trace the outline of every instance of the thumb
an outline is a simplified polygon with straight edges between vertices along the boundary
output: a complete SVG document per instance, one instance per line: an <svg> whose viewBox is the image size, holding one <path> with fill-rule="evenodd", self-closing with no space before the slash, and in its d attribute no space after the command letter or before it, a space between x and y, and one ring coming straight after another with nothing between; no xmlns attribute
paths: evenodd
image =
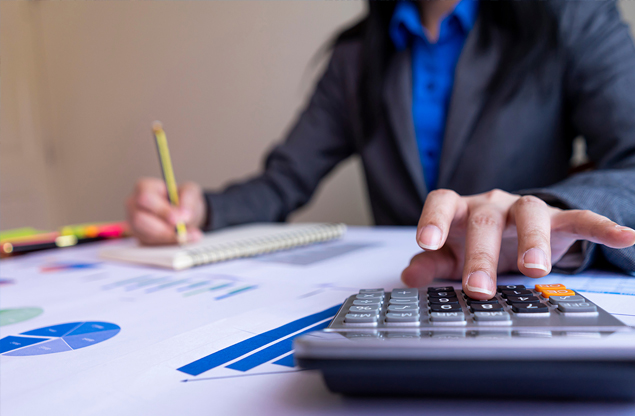
<svg viewBox="0 0 635 416"><path fill-rule="evenodd" d="M412 259L409 266L404 269L401 276L401 280L409 287L420 287L428 285L433 279L438 278L448 279L457 277L461 275L456 273L457 269L457 261L450 251L445 248L440 249L442 250L428 251L415 255Z"/></svg>

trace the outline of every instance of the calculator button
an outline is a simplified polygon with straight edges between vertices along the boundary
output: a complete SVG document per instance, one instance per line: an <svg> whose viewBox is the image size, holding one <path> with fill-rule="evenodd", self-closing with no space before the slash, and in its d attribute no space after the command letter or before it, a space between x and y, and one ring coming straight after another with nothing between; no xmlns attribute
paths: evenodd
<svg viewBox="0 0 635 416"><path fill-rule="evenodd" d="M503 311L505 309L499 304L472 304L469 309L473 312L478 312L482 311L489 312L499 311Z"/></svg>
<svg viewBox="0 0 635 416"><path fill-rule="evenodd" d="M362 289L358 292L361 294L362 293L384 293L384 289L378 288L376 289Z"/></svg>
<svg viewBox="0 0 635 416"><path fill-rule="evenodd" d="M538 303L541 301L535 296L511 296L507 297L507 304L518 303Z"/></svg>
<svg viewBox="0 0 635 416"><path fill-rule="evenodd" d="M427 291L429 292L427 293L434 292L441 292L454 291L454 289L455 288L447 286L449 287L428 287Z"/></svg>
<svg viewBox="0 0 635 416"><path fill-rule="evenodd" d="M349 313L345 315L345 323L376 323L378 318L377 314L371 313Z"/></svg>
<svg viewBox="0 0 635 416"><path fill-rule="evenodd" d="M542 313L550 311L547 306L541 303L513 303L512 308L513 312L520 313Z"/></svg>
<svg viewBox="0 0 635 416"><path fill-rule="evenodd" d="M399 299L408 298L414 298L414 299L418 298L418 293L419 295L418 289L414 288L410 289L401 289L393 290L391 294L391 298Z"/></svg>
<svg viewBox="0 0 635 416"><path fill-rule="evenodd" d="M502 321L510 321L510 317L509 313L502 311L489 312L483 311L474 311L474 319L479 322Z"/></svg>
<svg viewBox="0 0 635 416"><path fill-rule="evenodd" d="M502 296L507 298L509 296L533 296L534 294L532 291L528 290L521 289L519 290L502 290Z"/></svg>
<svg viewBox="0 0 635 416"><path fill-rule="evenodd" d="M527 288L523 285L501 285L497 286L497 292L501 292L504 290L524 290Z"/></svg>
<svg viewBox="0 0 635 416"><path fill-rule="evenodd" d="M411 305L405 304L407 305L399 304L393 304L388 306L388 312L415 312L415 310L418 314L419 309L419 305Z"/></svg>
<svg viewBox="0 0 635 416"><path fill-rule="evenodd" d="M368 299L381 299L383 298L383 294L381 293L361 293L363 294L358 294L356 295L356 299L361 299L359 300Z"/></svg>
<svg viewBox="0 0 635 416"><path fill-rule="evenodd" d="M573 296L577 294L573 291L569 289L546 289L541 291L542 296L546 298L548 298L551 296Z"/></svg>
<svg viewBox="0 0 635 416"><path fill-rule="evenodd" d="M386 322L419 322L420 315L416 312L387 312L386 315Z"/></svg>
<svg viewBox="0 0 635 416"><path fill-rule="evenodd" d="M535 284L535 289L540 292L544 290L561 289L567 289L565 285L561 284L537 284L536 286Z"/></svg>
<svg viewBox="0 0 635 416"><path fill-rule="evenodd" d="M350 307L349 311L352 313L378 313L379 311L379 305L367 305L363 306L354 306Z"/></svg>
<svg viewBox="0 0 635 416"><path fill-rule="evenodd" d="M373 299L356 299L353 301L353 305L358 306L373 305L377 305L381 304L381 300L380 298L377 298Z"/></svg>
<svg viewBox="0 0 635 416"><path fill-rule="evenodd" d="M389 300L389 304L407 304L418 305L418 299L413 298L397 299L392 298Z"/></svg>
<svg viewBox="0 0 635 416"><path fill-rule="evenodd" d="M456 292L452 291L443 291L441 292L429 292L428 295L429 298L433 298L452 297L456 297Z"/></svg>
<svg viewBox="0 0 635 416"><path fill-rule="evenodd" d="M556 305L560 303L561 302L586 302L586 299L579 295L576 295L572 296L550 296L548 301L552 304Z"/></svg>
<svg viewBox="0 0 635 416"><path fill-rule="evenodd" d="M465 301L468 305L477 304L497 304L499 299L493 298L489 300L477 300L469 298Z"/></svg>
<svg viewBox="0 0 635 416"><path fill-rule="evenodd" d="M460 312L433 312L429 315L432 322L460 322L465 321L465 317L462 311Z"/></svg>
<svg viewBox="0 0 635 416"><path fill-rule="evenodd" d="M574 312L597 312L597 308L594 304L587 302L560 302L558 305L558 310L565 313Z"/></svg>
<svg viewBox="0 0 635 416"><path fill-rule="evenodd" d="M429 309L433 312L445 312L462 311L461 306L457 304L431 304Z"/></svg>
<svg viewBox="0 0 635 416"><path fill-rule="evenodd" d="M458 304L458 298L454 297L444 297L442 298L430 298L429 301L432 304Z"/></svg>

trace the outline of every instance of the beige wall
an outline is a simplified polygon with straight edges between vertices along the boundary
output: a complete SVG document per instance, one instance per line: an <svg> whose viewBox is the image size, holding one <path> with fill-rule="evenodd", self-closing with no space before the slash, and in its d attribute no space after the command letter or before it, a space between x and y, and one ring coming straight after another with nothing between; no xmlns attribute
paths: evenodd
<svg viewBox="0 0 635 416"><path fill-rule="evenodd" d="M296 116L322 67L310 62L336 29L355 20L363 10L362 2L234 1L182 2L0 2L0 39L2 57L0 119L2 130L0 225L3 229L24 225L54 227L68 223L124 218L123 202L138 177L160 175L150 124L155 118L163 122L167 132L178 181L194 180L209 188L219 188L228 181L252 174L259 170L264 152L281 139ZM343 221L357 225L370 222L358 162L352 159L321 187L311 207L296 215L295 220ZM23 146L27 140L37 142L41 154L47 148L48 154L19 158L4 149ZM20 177L37 167L29 183ZM46 204L39 201L49 192L51 196ZM28 121L42 113L41 120Z"/></svg>
<svg viewBox="0 0 635 416"><path fill-rule="evenodd" d="M311 89L319 70L309 61L337 28L354 20L364 11L361 1L272 1L144 2L0 2L0 229L29 225L50 228L68 223L123 219L123 200L137 177L160 174L150 131L151 121L161 119L168 133L177 179L197 181L207 187L218 188L228 181L257 172L264 152L284 136ZM342 221L357 225L371 222L358 161L353 159L339 168L321 187L308 208L293 217L297 220ZM622 5L626 20L635 21L635 2L623 1Z"/></svg>

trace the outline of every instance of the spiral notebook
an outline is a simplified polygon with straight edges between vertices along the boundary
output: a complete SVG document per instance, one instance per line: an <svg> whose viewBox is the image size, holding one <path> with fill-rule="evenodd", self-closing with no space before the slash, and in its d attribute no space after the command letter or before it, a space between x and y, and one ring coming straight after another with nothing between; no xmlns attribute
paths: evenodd
<svg viewBox="0 0 635 416"><path fill-rule="evenodd" d="M179 270L201 265L245 257L249 257L326 241L341 237L346 232L346 226L342 224L314 223L303 224L258 223L231 227L206 234L201 241L193 244L181 246L168 246L155 247L141 246L133 241L113 247L107 247L99 252L102 258L164 267Z"/></svg>

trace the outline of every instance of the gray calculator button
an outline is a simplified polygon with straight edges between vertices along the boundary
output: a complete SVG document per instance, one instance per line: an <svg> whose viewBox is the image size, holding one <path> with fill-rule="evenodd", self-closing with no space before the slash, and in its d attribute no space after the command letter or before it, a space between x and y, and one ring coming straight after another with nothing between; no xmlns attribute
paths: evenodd
<svg viewBox="0 0 635 416"><path fill-rule="evenodd" d="M562 312L568 313L569 312L597 312L597 308L594 304L587 302L560 302L558 305L558 309Z"/></svg>
<svg viewBox="0 0 635 416"><path fill-rule="evenodd" d="M352 313L378 313L379 311L379 305L366 305L364 306L351 306L349 310Z"/></svg>
<svg viewBox="0 0 635 416"><path fill-rule="evenodd" d="M362 289L358 292L361 294L362 293L384 293L384 289L378 288L376 289Z"/></svg>
<svg viewBox="0 0 635 416"><path fill-rule="evenodd" d="M368 299L382 299L383 297L383 293L362 293L356 295L356 299L361 299L359 300Z"/></svg>
<svg viewBox="0 0 635 416"><path fill-rule="evenodd" d="M390 312L386 314L386 322L415 322L419 321L419 314L416 312L402 312L398 313Z"/></svg>
<svg viewBox="0 0 635 416"><path fill-rule="evenodd" d="M414 298L414 299L418 298L419 291L415 288L412 288L408 289L397 289L392 291L391 296L393 298L397 299L410 298Z"/></svg>
<svg viewBox="0 0 635 416"><path fill-rule="evenodd" d="M510 316L508 312L498 311L500 312L486 312L478 311L474 313L474 319L477 321L510 321Z"/></svg>
<svg viewBox="0 0 635 416"><path fill-rule="evenodd" d="M414 312L414 311L418 312L420 310L419 309L418 305L400 304L392 304L388 306L388 311L391 312Z"/></svg>
<svg viewBox="0 0 635 416"><path fill-rule="evenodd" d="M375 313L349 313L345 315L345 323L372 323L376 322L378 318Z"/></svg>
<svg viewBox="0 0 635 416"><path fill-rule="evenodd" d="M356 299L353 301L353 305L358 306L374 305L378 305L381 303L381 299L377 298L373 299L367 299L359 300L361 299Z"/></svg>
<svg viewBox="0 0 635 416"><path fill-rule="evenodd" d="M410 298L400 299L391 298L389 301L390 304L405 304L418 305L418 300L414 298Z"/></svg>
<svg viewBox="0 0 635 416"><path fill-rule="evenodd" d="M454 322L465 321L465 317L463 311L459 312L432 312L430 315L432 322Z"/></svg>
<svg viewBox="0 0 635 416"><path fill-rule="evenodd" d="M586 302L586 299L579 295L574 295L576 296L550 296L549 301L552 304L557 305L561 302Z"/></svg>

